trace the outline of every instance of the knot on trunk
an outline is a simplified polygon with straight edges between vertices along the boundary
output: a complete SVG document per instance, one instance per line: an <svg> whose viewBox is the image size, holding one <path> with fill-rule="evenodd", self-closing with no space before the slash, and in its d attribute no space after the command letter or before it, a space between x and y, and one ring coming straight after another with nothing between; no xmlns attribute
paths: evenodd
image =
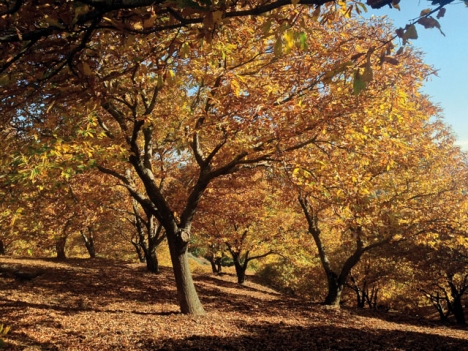
<svg viewBox="0 0 468 351"><path fill-rule="evenodd" d="M187 244L189 243L190 239L190 232L185 229L179 229L179 230L177 233L177 237L182 243Z"/></svg>

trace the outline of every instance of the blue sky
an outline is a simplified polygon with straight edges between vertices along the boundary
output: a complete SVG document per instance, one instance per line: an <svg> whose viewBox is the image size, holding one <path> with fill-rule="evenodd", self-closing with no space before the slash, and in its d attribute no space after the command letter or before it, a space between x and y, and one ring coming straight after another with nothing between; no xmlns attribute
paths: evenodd
<svg viewBox="0 0 468 351"><path fill-rule="evenodd" d="M419 47L425 54L425 62L434 66L438 70L438 77L435 76L425 84L423 91L431 96L431 100L443 108L444 121L451 126L458 139L458 144L468 151L468 9L462 1L448 6L445 16L439 20L442 29L446 36L441 35L438 29L425 29L420 25L416 25L419 38L412 41L413 46ZM404 27L412 19L416 18L424 8L430 8L431 3L426 0L406 0L400 2L401 11L386 7L379 10L369 10L369 14L378 16L385 15L393 20L395 27Z"/></svg>

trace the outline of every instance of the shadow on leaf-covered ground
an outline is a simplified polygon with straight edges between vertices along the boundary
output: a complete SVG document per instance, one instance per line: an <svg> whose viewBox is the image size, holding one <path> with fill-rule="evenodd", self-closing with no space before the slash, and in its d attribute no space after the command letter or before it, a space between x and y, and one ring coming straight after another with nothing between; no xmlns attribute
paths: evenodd
<svg viewBox="0 0 468 351"><path fill-rule="evenodd" d="M239 286L232 275L216 276L205 274L194 274L197 289L207 312L206 316L195 317L179 314L172 269L163 267L158 275L146 272L144 265L106 260L74 260L64 261L3 258L0 263L30 272L41 271L41 275L29 281L14 279L10 276L0 277L0 324L11 325L11 331L5 338L9 350L234 350L468 350L468 331L416 322L411 324L385 320L385 314L378 315L347 309L331 310L311 302L279 294L266 287L249 281L243 286Z"/></svg>

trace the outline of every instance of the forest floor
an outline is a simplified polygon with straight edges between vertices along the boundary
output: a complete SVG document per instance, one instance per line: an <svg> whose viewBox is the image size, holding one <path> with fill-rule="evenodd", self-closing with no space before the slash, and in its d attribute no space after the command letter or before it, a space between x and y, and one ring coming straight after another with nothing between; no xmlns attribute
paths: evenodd
<svg viewBox="0 0 468 351"><path fill-rule="evenodd" d="M39 272L43 273L32 280L13 278L7 274L0 277L0 324L11 326L9 333L3 338L8 350L259 350L468 350L468 329L442 325L434 322L407 317L403 314L363 311L352 309L327 309L320 305L280 294L259 284L248 282L243 286L236 285L233 275L216 276L205 274L195 274L196 287L208 315L199 317L183 315L179 312L171 269L163 267L160 275L149 274L141 264L130 264L102 259L92 260L73 259L65 261L30 259L17 259L1 257L0 267L15 267L23 272Z"/></svg>

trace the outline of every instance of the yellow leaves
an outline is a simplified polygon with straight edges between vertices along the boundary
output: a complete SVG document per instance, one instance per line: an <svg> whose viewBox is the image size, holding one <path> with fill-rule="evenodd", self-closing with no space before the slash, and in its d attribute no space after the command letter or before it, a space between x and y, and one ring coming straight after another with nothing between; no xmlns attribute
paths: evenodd
<svg viewBox="0 0 468 351"><path fill-rule="evenodd" d="M352 13L353 7L355 6L351 5L348 8L347 5L347 1L345 0L339 0L338 3L338 4L340 7L340 11L342 15L346 18L350 18Z"/></svg>
<svg viewBox="0 0 468 351"><path fill-rule="evenodd" d="M235 79L231 79L230 83L231 85L231 89L233 90L236 97L239 97L241 93L241 90L239 82Z"/></svg>
<svg viewBox="0 0 468 351"><path fill-rule="evenodd" d="M184 42L181 47L180 50L180 54L182 58L187 58L189 55L190 51L190 47L188 43L186 42Z"/></svg>
<svg viewBox="0 0 468 351"><path fill-rule="evenodd" d="M291 30L287 30L284 35L285 45L286 50L284 51L287 53L289 53L294 46L295 48L295 39L294 32Z"/></svg>
<svg viewBox="0 0 468 351"><path fill-rule="evenodd" d="M278 35L274 45L273 51L276 57L280 57L284 54L290 53L294 48L298 47L302 50L306 50L308 47L307 40L307 36L305 32L296 31L292 29L284 30L284 32L282 35ZM280 29L280 33L282 33L283 29Z"/></svg>
<svg viewBox="0 0 468 351"><path fill-rule="evenodd" d="M134 31L135 30L139 31L144 29L144 24L142 22L138 21L131 23L131 27Z"/></svg>
<svg viewBox="0 0 468 351"><path fill-rule="evenodd" d="M169 86L173 86L175 84L176 80L176 76L174 71L173 70L169 70L167 76L166 80Z"/></svg>

